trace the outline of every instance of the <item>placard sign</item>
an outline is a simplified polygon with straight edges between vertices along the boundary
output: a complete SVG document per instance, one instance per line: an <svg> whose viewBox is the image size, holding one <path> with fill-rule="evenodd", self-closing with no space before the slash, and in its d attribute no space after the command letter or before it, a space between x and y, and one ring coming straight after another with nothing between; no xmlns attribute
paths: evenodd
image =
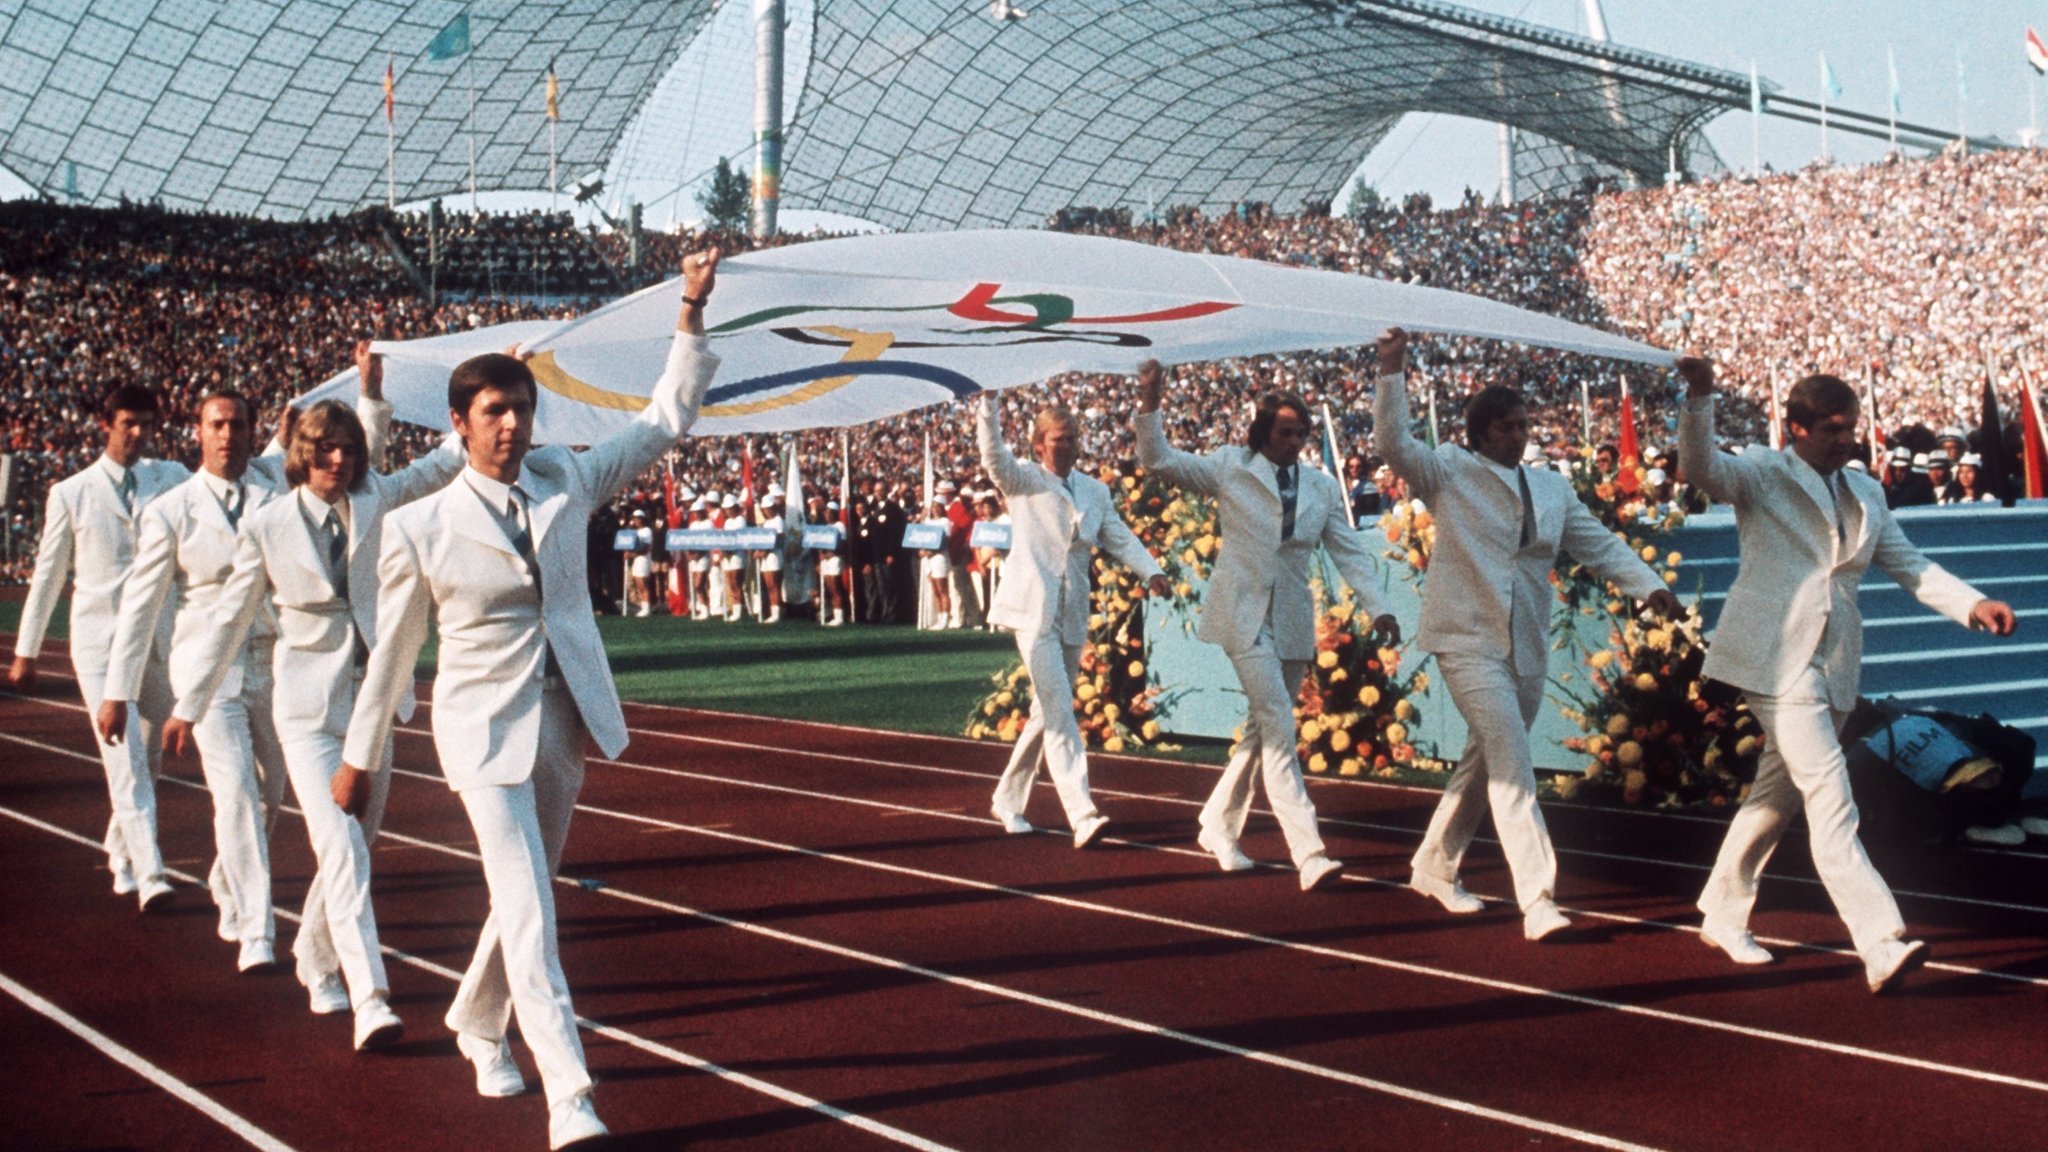
<svg viewBox="0 0 2048 1152"><path fill-rule="evenodd" d="M973 524L970 534L970 546L976 548L985 548L1007 551L1011 548L1012 536L1012 525L1005 522L977 521Z"/></svg>
<svg viewBox="0 0 2048 1152"><path fill-rule="evenodd" d="M672 529L666 535L666 549L671 552L689 552L767 550L776 547L777 535L773 530L755 527L734 529Z"/></svg>
<svg viewBox="0 0 2048 1152"><path fill-rule="evenodd" d="M914 523L906 526L903 537L903 547L907 550L937 550L943 547L948 524L943 521Z"/></svg>
<svg viewBox="0 0 2048 1152"><path fill-rule="evenodd" d="M635 550L640 547L640 541L637 529L630 528L621 528L616 531L613 546L614 550L620 552L627 552Z"/></svg>
<svg viewBox="0 0 2048 1152"><path fill-rule="evenodd" d="M826 524L807 524L802 527L801 544L804 549L830 551L838 548L843 529L842 525L835 523Z"/></svg>

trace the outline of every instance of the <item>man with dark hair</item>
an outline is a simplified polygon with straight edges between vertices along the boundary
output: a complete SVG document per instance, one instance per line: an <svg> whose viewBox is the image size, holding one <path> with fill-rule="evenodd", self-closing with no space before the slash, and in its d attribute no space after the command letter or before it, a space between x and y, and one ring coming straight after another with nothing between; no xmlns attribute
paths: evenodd
<svg viewBox="0 0 2048 1152"><path fill-rule="evenodd" d="M378 630L332 787L337 805L353 814L363 810L371 788L366 766L379 764L431 622L440 634L431 723L442 771L470 817L490 897L490 914L446 1020L485 1097L515 1095L525 1088L504 1036L514 1015L539 1068L549 1107L549 1143L555 1148L603 1135L558 949L553 886L583 776L585 735L609 758L628 744L625 723L582 574L583 527L588 517L670 449L694 422L717 364L704 338L703 310L714 284L717 253L714 249L684 258L682 305L667 364L644 409L620 434L582 453L560 446L530 449L537 387L524 361L495 353L466 360L450 377L451 423L466 445L469 463L458 481L386 518L379 574Z"/></svg>
<svg viewBox="0 0 2048 1152"><path fill-rule="evenodd" d="M1482 389L1465 406L1466 445L1425 446L1410 433L1405 388L1407 334L1397 327L1379 337L1375 408L1375 448L1436 516L1438 531L1423 595L1417 646L1434 655L1470 736L1412 862L1411 889L1435 899L1452 913L1474 913L1484 906L1458 882L1461 861L1488 807L1508 864L1527 940L1540 940L1569 924L1555 902L1557 860L1537 802L1529 731L1541 707L1548 666L1552 574L1561 550L1667 617L1683 611L1676 598L1630 548L1587 510L1566 478L1551 469L1523 464L1530 425L1521 393L1497 384Z"/></svg>
<svg viewBox="0 0 2048 1152"><path fill-rule="evenodd" d="M1679 450L1687 474L1716 499L1735 508L1742 563L1709 646L1702 676L1739 688L1767 734L1755 780L1730 826L1698 905L1704 916L1702 938L1740 964L1764 964L1773 959L1747 929L1762 870L1791 820L1804 808L1814 866L1864 962L1868 987L1875 993L1886 992L1927 957L1924 942L1904 940L1905 926L1891 893L1863 850L1840 733L1856 702L1862 641L1857 587L1873 563L1927 606L1960 624L2005 636L2015 631L2014 613L1926 559L1899 530L1875 481L1844 467L1855 452L1859 403L1855 390L1835 376L1811 375L1794 385L1785 404L1790 444L1778 453L1755 448L1735 457L1714 449L1714 368L1702 358L1677 361L1688 389Z"/></svg>
<svg viewBox="0 0 2048 1152"><path fill-rule="evenodd" d="M1219 645L1230 659L1246 696L1248 711L1242 738L1201 813L1198 842L1228 872L1254 866L1239 846L1253 795L1253 772L1256 767L1306 892L1331 879L1342 867L1326 854L1299 764L1293 705L1315 648L1315 608L1308 584L1310 559L1317 544L1324 546L1357 597L1364 614L1391 643L1398 641L1398 625L1374 591L1378 576L1370 551L1344 515L1344 491L1335 477L1297 462L1310 433L1309 409L1298 395L1276 391L1259 398L1246 447L1227 446L1198 457L1168 444L1160 410L1164 372L1155 360L1140 366L1136 435L1140 464L1166 481L1216 499L1221 546L1204 598L1197 638Z"/></svg>
<svg viewBox="0 0 2048 1152"><path fill-rule="evenodd" d="M181 754L196 725L202 723L249 632L273 613L277 623L271 706L286 769L305 822L316 862L293 952L314 1014L354 1013L356 1049L386 1047L400 1039L404 1027L392 1010L370 894L371 855L389 788L390 746L384 747L367 804L357 820L337 806L330 791L368 650L367 639L376 635L376 566L385 515L446 485L463 467L463 445L455 436L391 477L370 470L368 437L358 416L340 401L326 400L297 417L286 448L284 471L293 493L247 515L238 534L233 568L214 607L214 627L200 638L193 662L208 673L182 693L163 734L167 750ZM387 411L381 392L382 362L363 341L355 356L361 401ZM408 691L398 713L409 720L414 700Z"/></svg>
<svg viewBox="0 0 2048 1152"><path fill-rule="evenodd" d="M105 451L91 466L52 486L8 680L13 689L26 693L35 687L41 646L67 577L75 578L70 610L70 658L89 719L95 720L105 695L107 667L116 628L122 584L134 558L138 523L149 504L191 477L183 465L146 456L161 418L157 395L145 388L126 384L108 391L97 414ZM157 729L172 706L165 660L168 633L144 669L136 695L141 702L117 741L97 741L113 810L105 842L115 894L137 894L144 911L160 908L173 898L158 845L156 811Z"/></svg>

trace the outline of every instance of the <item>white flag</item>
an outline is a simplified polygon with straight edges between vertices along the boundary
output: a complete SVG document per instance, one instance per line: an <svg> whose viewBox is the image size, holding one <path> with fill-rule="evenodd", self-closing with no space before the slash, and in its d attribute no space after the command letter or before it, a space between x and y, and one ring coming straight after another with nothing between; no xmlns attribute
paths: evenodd
<svg viewBox="0 0 2048 1152"><path fill-rule="evenodd" d="M1673 355L1633 340L1480 297L1352 275L1174 250L1111 239L1034 230L855 236L750 253L722 262L707 318L709 342L723 362L693 432L703 436L857 425L935 403L1044 380L1065 371L1128 373L1149 357L1170 363L1371 344L1385 328L1491 338L1666 366ZM517 333L541 387L534 436L540 442L583 444L602 440L640 410L663 365L675 322L680 282L669 280L535 336L527 324ZM509 324L502 335L378 344L386 355L385 390L400 419L445 428L447 371L480 345L489 350L512 342ZM353 388L352 370L310 395L347 395Z"/></svg>

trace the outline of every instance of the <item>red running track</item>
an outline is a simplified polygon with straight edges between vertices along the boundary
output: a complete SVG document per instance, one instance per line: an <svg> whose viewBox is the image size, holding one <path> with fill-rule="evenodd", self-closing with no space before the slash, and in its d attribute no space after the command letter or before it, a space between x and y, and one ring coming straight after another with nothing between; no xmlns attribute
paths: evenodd
<svg viewBox="0 0 2048 1152"><path fill-rule="evenodd" d="M2048 1130L2048 856L2014 850L1880 857L1914 932L1933 943L1935 960L1895 997L1873 998L1794 836L1778 856L1755 926L1780 963L1741 970L1699 944L1691 904L1722 829L1715 820L1550 806L1574 928L1556 943L1527 944L1507 903L1458 919L1397 887L1435 797L1430 791L1331 780L1311 784L1332 852L1350 866L1335 891L1304 896L1280 867L1226 876L1192 844L1193 820L1214 768L1114 756L1093 761L1099 801L1115 822L1100 848L1075 853L1061 831L1008 838L985 815L1003 749L960 741L633 706L634 743L620 762L592 760L557 896L563 951L613 1147L1066 1149L1345 1148L2029 1148ZM145 918L110 892L98 844L107 802L81 706L60 679L33 698L0 694L0 916L0 1089L8 1148L542 1148L543 1102L479 1098L440 1018L486 901L461 808L436 774L423 722L404 728L374 890L406 1041L386 1054L353 1054L345 1017L313 1018L290 974L238 976L198 881L210 860L208 803L193 762L175 763L160 790L162 843L182 882L174 912ZM300 821L287 812L272 839L282 952L312 864ZM1470 888L1490 897L1510 890L1499 855L1483 844L1466 866ZM1245 844L1255 858L1285 862L1276 827L1257 817ZM1057 824L1057 804L1043 787L1031 815Z"/></svg>

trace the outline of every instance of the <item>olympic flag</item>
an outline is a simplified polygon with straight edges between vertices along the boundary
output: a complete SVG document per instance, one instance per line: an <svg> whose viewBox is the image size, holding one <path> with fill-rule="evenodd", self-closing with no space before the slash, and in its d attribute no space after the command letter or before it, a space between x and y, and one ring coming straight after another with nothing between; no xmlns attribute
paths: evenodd
<svg viewBox="0 0 2048 1152"><path fill-rule="evenodd" d="M1488 338L1648 363L1670 364L1672 354L1633 340L1483 298L1354 275L1173 250L1114 239L1035 231L970 231L866 236L797 244L722 261L706 321L711 345L723 362L693 433L704 436L856 425L943 401L1036 382L1064 372L1131 372L1148 357L1171 363L1370 344L1384 328ZM540 384L535 440L576 444L600 441L640 410L661 369L675 323L681 281L672 279L564 323L523 322L424 340L384 343L386 392L399 419L445 428L447 371L469 355L519 345ZM352 369L308 394L307 400L354 393Z"/></svg>

